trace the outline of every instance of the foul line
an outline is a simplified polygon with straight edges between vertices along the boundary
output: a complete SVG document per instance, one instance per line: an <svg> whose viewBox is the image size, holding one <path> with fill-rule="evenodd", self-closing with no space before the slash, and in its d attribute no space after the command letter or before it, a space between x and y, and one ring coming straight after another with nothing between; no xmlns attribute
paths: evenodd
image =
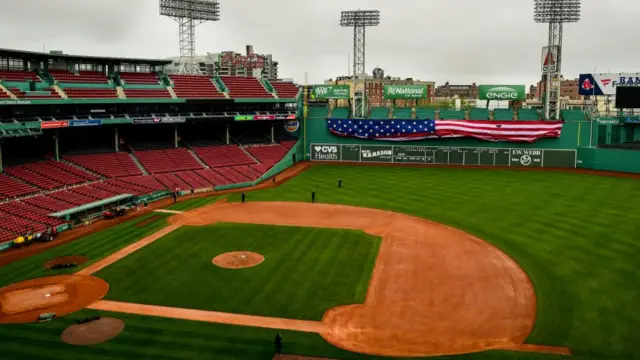
<svg viewBox="0 0 640 360"><path fill-rule="evenodd" d="M174 224L166 227L134 243L85 268L77 272L76 275L82 275L89 276L114 263L119 260L151 243L175 230L182 225Z"/></svg>
<svg viewBox="0 0 640 360"><path fill-rule="evenodd" d="M158 210L154 210L154 212L162 213L175 214L180 214L184 212L182 211L171 210L165 209L156 209Z"/></svg>
<svg viewBox="0 0 640 360"><path fill-rule="evenodd" d="M151 316L205 322L216 323L287 330L317 333L325 332L327 329L326 325L318 321L309 321L248 315L199 310L131 303L103 300L90 304L87 309Z"/></svg>

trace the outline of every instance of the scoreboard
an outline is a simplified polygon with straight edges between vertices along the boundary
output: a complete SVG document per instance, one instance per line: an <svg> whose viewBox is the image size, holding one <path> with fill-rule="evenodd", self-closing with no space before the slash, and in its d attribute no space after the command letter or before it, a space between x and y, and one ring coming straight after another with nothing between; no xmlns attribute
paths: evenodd
<svg viewBox="0 0 640 360"><path fill-rule="evenodd" d="M433 147L402 145L361 145L327 144L311 144L310 157L312 161L330 161L376 163L421 164L463 165L517 167L538 167L575 168L577 153L575 149L566 150L562 149L501 148Z"/></svg>

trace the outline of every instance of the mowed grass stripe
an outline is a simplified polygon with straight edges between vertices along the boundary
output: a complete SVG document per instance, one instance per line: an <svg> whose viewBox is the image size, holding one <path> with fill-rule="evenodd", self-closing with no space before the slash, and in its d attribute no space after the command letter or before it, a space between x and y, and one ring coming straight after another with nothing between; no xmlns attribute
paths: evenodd
<svg viewBox="0 0 640 360"><path fill-rule="evenodd" d="M374 263L370 257L377 255L380 239L366 234L361 231L262 225L219 223L211 226L195 227L182 227L95 274L113 285L105 298L111 300L276 317L311 320L320 320L326 310L337 305L359 303L364 300L362 289L367 289ZM237 270L219 268L211 263L214 256L231 251L252 251L265 255L265 261L257 267Z"/></svg>

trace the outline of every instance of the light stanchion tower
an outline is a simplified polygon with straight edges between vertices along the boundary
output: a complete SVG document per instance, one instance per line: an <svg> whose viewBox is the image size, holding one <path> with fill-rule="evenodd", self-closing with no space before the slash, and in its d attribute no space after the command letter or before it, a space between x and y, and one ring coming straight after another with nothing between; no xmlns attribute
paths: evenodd
<svg viewBox="0 0 640 360"><path fill-rule="evenodd" d="M218 21L220 17L219 1L215 0L160 0L160 15L167 16L178 22L179 33L180 65L179 63L178 74L185 74L190 75L201 74L199 67L195 61L195 27L200 24L209 21Z"/></svg>
<svg viewBox="0 0 640 360"><path fill-rule="evenodd" d="M543 75L542 79L545 84L545 101L544 105L545 119L560 119L560 83L562 60L563 24L579 22L581 13L581 0L534 0L534 21L538 23L543 23L548 24L549 28L548 39L548 45L543 50L542 69Z"/></svg>
<svg viewBox="0 0 640 360"><path fill-rule="evenodd" d="M365 59L365 28L379 25L380 21L380 12L377 10L357 10L355 11L342 11L340 23L341 27L353 27L354 32L353 47L354 56L353 65L353 84L352 115L358 117L365 117L367 113L366 84Z"/></svg>

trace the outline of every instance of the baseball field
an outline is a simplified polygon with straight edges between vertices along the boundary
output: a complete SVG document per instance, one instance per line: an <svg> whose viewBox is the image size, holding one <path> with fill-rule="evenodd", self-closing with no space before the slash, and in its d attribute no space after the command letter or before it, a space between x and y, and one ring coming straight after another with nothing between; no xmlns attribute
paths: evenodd
<svg viewBox="0 0 640 360"><path fill-rule="evenodd" d="M635 179L550 171L316 165L275 188L247 192L247 204L240 203L240 195L185 200L168 208L174 213L154 212L0 268L0 288L34 278L69 274L100 279L108 284L108 291L102 299L84 295L80 285L75 293L52 290L53 298L77 295L87 302L78 308L65 308L66 298L53 305L70 314L48 323L2 324L19 310L20 290L0 291L0 359L271 359L274 335L280 331L284 339L284 353L335 359L371 359L408 356L444 355L448 359L631 359L640 357L640 285L637 262L640 252L640 182ZM71 345L60 339L71 325L88 316L115 318L125 326L106 341L87 346ZM66 256L82 257L88 261L73 269L49 270L43 266L48 260ZM318 204L311 204L311 192L315 191Z"/></svg>

